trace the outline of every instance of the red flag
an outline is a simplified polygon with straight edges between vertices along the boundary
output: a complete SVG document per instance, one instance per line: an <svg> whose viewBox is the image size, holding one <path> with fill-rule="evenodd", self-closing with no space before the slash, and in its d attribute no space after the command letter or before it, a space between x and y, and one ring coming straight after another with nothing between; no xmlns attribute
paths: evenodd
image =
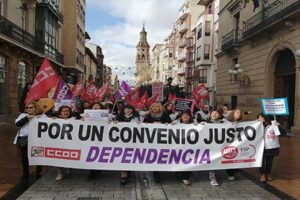
<svg viewBox="0 0 300 200"><path fill-rule="evenodd" d="M198 87L193 90L192 95L197 102L198 102L202 99L208 99L209 97L209 93L207 89L206 89L204 84L202 82Z"/></svg>
<svg viewBox="0 0 300 200"><path fill-rule="evenodd" d="M141 98L140 97L140 102L145 105L146 105L148 99L148 95L146 90L145 92Z"/></svg>
<svg viewBox="0 0 300 200"><path fill-rule="evenodd" d="M84 88L83 83L84 82L80 81L75 85L73 85L71 90L73 94L73 96L81 96L84 91Z"/></svg>
<svg viewBox="0 0 300 200"><path fill-rule="evenodd" d="M114 95L110 95L109 100L110 102L114 103L115 101Z"/></svg>
<svg viewBox="0 0 300 200"><path fill-rule="evenodd" d="M157 99L159 94L157 92L155 95L149 98L148 99L146 103L146 106L150 107L148 106L150 106L155 102L156 102Z"/></svg>
<svg viewBox="0 0 300 200"><path fill-rule="evenodd" d="M25 104L33 100L36 100L41 98L48 97L48 92L51 88L56 87L57 84L59 80L59 76L58 75L54 70L51 64L47 58L45 58L36 76L32 86L27 95L25 100Z"/></svg>
<svg viewBox="0 0 300 200"><path fill-rule="evenodd" d="M93 81L90 81L88 85L83 93L82 97L84 100L85 101L86 101L91 103L95 101L97 96L97 88Z"/></svg>
<svg viewBox="0 0 300 200"><path fill-rule="evenodd" d="M98 100L102 101L103 97L104 99L105 94L108 90L108 85L106 82L97 92L97 96Z"/></svg>
<svg viewBox="0 0 300 200"><path fill-rule="evenodd" d="M168 96L168 101L175 102L176 98L177 98L175 94L170 92Z"/></svg>

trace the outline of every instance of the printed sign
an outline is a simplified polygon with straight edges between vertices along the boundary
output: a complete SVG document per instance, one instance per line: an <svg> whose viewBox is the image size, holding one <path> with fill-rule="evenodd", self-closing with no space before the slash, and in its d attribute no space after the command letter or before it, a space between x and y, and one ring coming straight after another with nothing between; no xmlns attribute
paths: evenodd
<svg viewBox="0 0 300 200"><path fill-rule="evenodd" d="M186 171L209 170L260 167L264 150L263 131L263 127L262 123L258 121L244 122L233 125L231 123L198 125L190 124L182 124L170 125L164 124L124 123L108 123L104 121L93 122L71 119L67 120L61 119L41 118L30 120L29 126L28 153L30 165L44 165L70 168L89 169L117 170L130 171L157 171Z"/></svg>
<svg viewBox="0 0 300 200"><path fill-rule="evenodd" d="M287 98L262 98L260 99L262 110L264 115L289 115L289 111Z"/></svg>
<svg viewBox="0 0 300 200"><path fill-rule="evenodd" d="M176 98L174 105L174 111L179 111L177 112L189 110L190 110L192 114L194 109L195 103L194 99L188 99Z"/></svg>
<svg viewBox="0 0 300 200"><path fill-rule="evenodd" d="M158 94L158 96L156 100L159 101L163 101L163 84L162 82L158 82L156 83L152 83L152 96L155 96L153 95Z"/></svg>
<svg viewBox="0 0 300 200"><path fill-rule="evenodd" d="M105 109L101 110L85 109L83 115L85 121L108 121L109 114L109 110L107 108L107 110Z"/></svg>

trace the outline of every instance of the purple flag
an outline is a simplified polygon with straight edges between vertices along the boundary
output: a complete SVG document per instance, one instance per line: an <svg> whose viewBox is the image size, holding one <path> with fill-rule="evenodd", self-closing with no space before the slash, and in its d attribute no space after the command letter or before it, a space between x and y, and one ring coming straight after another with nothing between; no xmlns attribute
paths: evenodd
<svg viewBox="0 0 300 200"><path fill-rule="evenodd" d="M132 91L130 85L127 85L129 84L124 81L122 81L121 85L121 89L127 93L125 96L132 93Z"/></svg>
<svg viewBox="0 0 300 200"><path fill-rule="evenodd" d="M126 96L130 94L132 94L132 90L130 86L124 81L122 81L120 88L121 89L117 91L114 95L115 98L117 99L121 99L121 98Z"/></svg>
<svg viewBox="0 0 300 200"><path fill-rule="evenodd" d="M73 96L71 91L68 85L64 82L62 78L60 76L59 81L52 99L64 100L65 99L72 99L72 95Z"/></svg>

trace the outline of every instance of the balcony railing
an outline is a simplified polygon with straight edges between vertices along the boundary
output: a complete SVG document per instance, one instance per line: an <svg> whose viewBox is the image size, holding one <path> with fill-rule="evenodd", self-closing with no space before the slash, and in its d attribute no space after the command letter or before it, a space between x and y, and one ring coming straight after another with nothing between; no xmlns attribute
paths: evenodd
<svg viewBox="0 0 300 200"><path fill-rule="evenodd" d="M60 62L61 63L63 63L63 55L56 50L54 53L45 52L45 44L37 39L37 38L28 32L24 30L15 24L4 17L0 15L0 33L5 35L11 39L20 43L25 46L35 50L41 53L41 54L45 54Z"/></svg>
<svg viewBox="0 0 300 200"><path fill-rule="evenodd" d="M179 53L177 57L178 61L182 61L181 62L185 61L186 57L186 53L184 52L180 52L182 53Z"/></svg>
<svg viewBox="0 0 300 200"><path fill-rule="evenodd" d="M15 24L10 21L4 17L0 15L0 33L5 35L14 40L23 44L24 45L36 50L38 50L40 46L40 43L39 46L36 42L36 38L32 35Z"/></svg>
<svg viewBox="0 0 300 200"><path fill-rule="evenodd" d="M178 43L179 47L183 48L184 47L185 47L187 43L186 39L180 39Z"/></svg>
<svg viewBox="0 0 300 200"><path fill-rule="evenodd" d="M241 31L235 30L234 30L230 32L229 33L222 37L222 50L225 50L235 46L239 44L241 40Z"/></svg>
<svg viewBox="0 0 300 200"><path fill-rule="evenodd" d="M177 75L180 75L181 76L185 74L185 68L183 67L181 67L177 69Z"/></svg>
<svg viewBox="0 0 300 200"><path fill-rule="evenodd" d="M244 28L243 37L245 38L250 36L264 29L282 19L296 12L300 12L300 1L298 0L277 0L271 4L263 9L263 10L248 20L244 23Z"/></svg>
<svg viewBox="0 0 300 200"><path fill-rule="evenodd" d="M178 29L179 33L184 33L188 30L188 26L186 24L182 24L178 26Z"/></svg>

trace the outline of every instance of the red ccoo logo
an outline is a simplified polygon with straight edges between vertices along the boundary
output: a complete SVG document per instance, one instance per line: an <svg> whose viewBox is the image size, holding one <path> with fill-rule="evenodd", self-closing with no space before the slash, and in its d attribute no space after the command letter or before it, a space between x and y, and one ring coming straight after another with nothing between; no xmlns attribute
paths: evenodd
<svg viewBox="0 0 300 200"><path fill-rule="evenodd" d="M70 160L80 160L80 158L81 150L72 149L68 149L54 148L45 147L45 157L61 159Z"/></svg>
<svg viewBox="0 0 300 200"><path fill-rule="evenodd" d="M222 152L222 156L226 159L231 159L235 158L238 154L238 148L233 146L227 146L223 148Z"/></svg>

